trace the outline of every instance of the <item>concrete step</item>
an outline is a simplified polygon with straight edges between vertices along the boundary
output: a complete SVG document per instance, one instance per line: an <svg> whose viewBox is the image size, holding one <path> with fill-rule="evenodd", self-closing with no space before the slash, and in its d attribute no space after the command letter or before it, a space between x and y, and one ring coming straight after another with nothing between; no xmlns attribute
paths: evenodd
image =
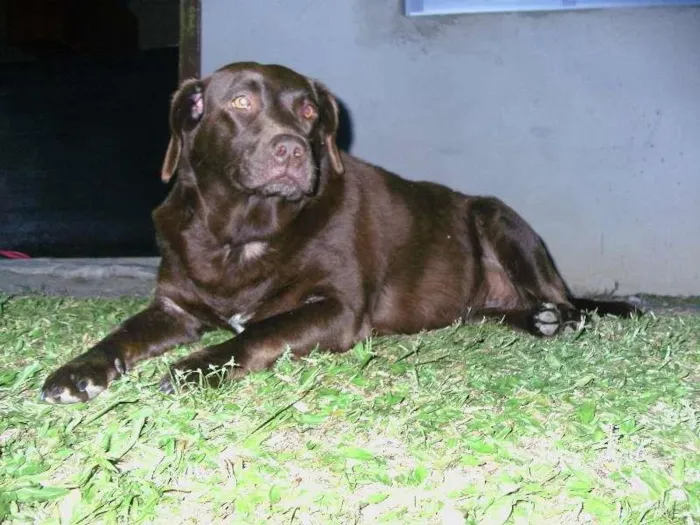
<svg viewBox="0 0 700 525"><path fill-rule="evenodd" d="M151 294L155 285L158 265L160 260L158 257L131 257L131 258L42 258L23 260L0 260L0 292L14 294L28 294L39 293L49 295L67 295L79 297L108 297L131 296L147 297Z"/></svg>
<svg viewBox="0 0 700 525"><path fill-rule="evenodd" d="M37 258L25 260L8 260L0 259L0 293L20 295L27 294L37 294L82 297L147 297L151 295L155 286L158 266L160 261L160 257L119 257L115 258ZM700 313L700 297L679 297L639 294L615 298L627 300L656 312L679 313ZM592 292L580 291L582 296L601 296Z"/></svg>

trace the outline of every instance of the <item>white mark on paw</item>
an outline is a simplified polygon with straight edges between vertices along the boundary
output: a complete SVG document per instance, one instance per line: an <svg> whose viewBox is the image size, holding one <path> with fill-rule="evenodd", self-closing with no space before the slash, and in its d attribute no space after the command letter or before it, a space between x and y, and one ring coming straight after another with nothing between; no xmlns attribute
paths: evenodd
<svg viewBox="0 0 700 525"><path fill-rule="evenodd" d="M558 317L554 311L548 310L540 312L536 315L536 320L541 323L558 323Z"/></svg>
<svg viewBox="0 0 700 525"><path fill-rule="evenodd" d="M86 383L85 391L89 399L93 398L105 390L105 387L95 384L91 381L87 381Z"/></svg>
<svg viewBox="0 0 700 525"><path fill-rule="evenodd" d="M559 324L544 324L536 323L536 326L540 333L545 336L553 336L556 332L559 327Z"/></svg>
<svg viewBox="0 0 700 525"><path fill-rule="evenodd" d="M68 388L64 388L64 390L60 394L51 397L47 396L46 399L47 402L53 404L57 403L66 404L73 403L77 403L83 401L78 397L74 396Z"/></svg>
<svg viewBox="0 0 700 525"><path fill-rule="evenodd" d="M561 318L557 306L552 303L543 303L539 312L534 315L534 325L541 334L548 337L556 334L560 327L561 323Z"/></svg>

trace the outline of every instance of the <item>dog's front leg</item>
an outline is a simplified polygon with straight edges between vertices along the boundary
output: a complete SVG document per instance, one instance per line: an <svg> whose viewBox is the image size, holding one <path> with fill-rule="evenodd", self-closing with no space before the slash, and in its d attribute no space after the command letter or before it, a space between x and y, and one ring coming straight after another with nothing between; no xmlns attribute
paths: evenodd
<svg viewBox="0 0 700 525"><path fill-rule="evenodd" d="M250 372L268 369L288 348L294 357L301 357L307 355L315 348L340 352L349 349L354 342L363 336L354 312L334 299L326 299L301 306L297 309L274 316L250 325L239 335L234 338L217 345L205 348L186 357L174 364L170 374L164 377L161 383L161 391L169 393L175 392L172 379L175 375L181 375L185 383L197 383L203 377L208 385L215 386L223 379L239 378ZM209 373L230 364L224 373Z"/></svg>
<svg viewBox="0 0 700 525"><path fill-rule="evenodd" d="M195 341L199 339L203 328L202 323L166 298L158 298L147 308L124 322L113 332L89 350L56 370L47 378L41 392L41 398L50 403L71 403L89 400L107 388L110 382L126 372L138 361L159 355L176 345Z"/></svg>

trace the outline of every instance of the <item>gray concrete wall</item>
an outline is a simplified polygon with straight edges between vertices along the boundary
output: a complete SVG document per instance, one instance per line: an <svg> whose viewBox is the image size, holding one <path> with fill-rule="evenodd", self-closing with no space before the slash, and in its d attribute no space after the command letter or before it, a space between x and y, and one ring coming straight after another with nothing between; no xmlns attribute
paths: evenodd
<svg viewBox="0 0 700 525"><path fill-rule="evenodd" d="M598 291L612 288L617 281L621 293L700 294L700 8L657 8L540 14L468 15L419 19L403 17L399 0L259 0L233 3L229 0L203 1L203 74L229 62L241 60L281 63L324 81L350 109L353 126L353 153L408 177L442 182L465 192L498 195L519 211L543 235L565 276L575 290Z"/></svg>

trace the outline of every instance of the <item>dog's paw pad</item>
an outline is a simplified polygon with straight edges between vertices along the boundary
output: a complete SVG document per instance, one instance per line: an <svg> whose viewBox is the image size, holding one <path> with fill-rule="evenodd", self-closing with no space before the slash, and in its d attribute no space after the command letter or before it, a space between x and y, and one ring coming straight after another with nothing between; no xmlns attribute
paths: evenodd
<svg viewBox="0 0 700 525"><path fill-rule="evenodd" d="M87 401L95 397L106 389L106 385L100 384L92 379L85 377L80 378L75 374L60 374L61 369L48 378L42 389L40 396L41 400L51 404L67 404Z"/></svg>
<svg viewBox="0 0 700 525"><path fill-rule="evenodd" d="M126 371L126 367L120 358L109 360L100 358L92 360L80 359L69 363L53 372L46 380L42 388L40 396L41 400L51 404L67 404L87 401L95 397L105 390L111 381Z"/></svg>
<svg viewBox="0 0 700 525"><path fill-rule="evenodd" d="M533 320L533 324L537 332L541 335L547 337L555 335L559 330L562 325L562 319L560 310L554 303L543 303L538 311L534 315Z"/></svg>
<svg viewBox="0 0 700 525"><path fill-rule="evenodd" d="M40 396L41 400L51 404L70 404L85 401L88 399L86 394L82 394L69 386L53 385L49 386L45 386L42 390Z"/></svg>
<svg viewBox="0 0 700 525"><path fill-rule="evenodd" d="M78 390L86 393L89 400L95 397L106 389L106 386L101 385L94 382L90 379L83 379L77 383Z"/></svg>
<svg viewBox="0 0 700 525"><path fill-rule="evenodd" d="M83 377L79 379L75 374L60 374L56 373L49 378L42 389L40 397L43 401L53 404L67 404L87 401L95 397L106 389L106 385L101 385L89 378Z"/></svg>

